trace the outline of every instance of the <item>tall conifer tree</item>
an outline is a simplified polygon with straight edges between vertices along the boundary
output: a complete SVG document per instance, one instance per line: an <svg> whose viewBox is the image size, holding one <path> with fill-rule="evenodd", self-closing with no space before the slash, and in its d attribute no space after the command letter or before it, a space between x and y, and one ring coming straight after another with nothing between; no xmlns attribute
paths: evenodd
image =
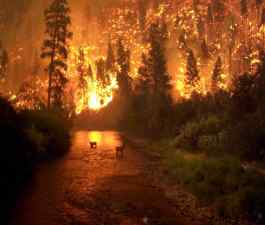
<svg viewBox="0 0 265 225"><path fill-rule="evenodd" d="M48 109L53 108L63 109L63 102L64 92L65 86L67 82L66 74L67 70L67 61L69 50L68 46L69 40L72 36L72 33L68 30L71 23L70 15L70 10L67 0L53 0L47 10L45 10L46 35L45 39L43 43L42 54L41 53L42 58L46 59L48 63L47 68L48 76L48 100L47 105Z"/></svg>

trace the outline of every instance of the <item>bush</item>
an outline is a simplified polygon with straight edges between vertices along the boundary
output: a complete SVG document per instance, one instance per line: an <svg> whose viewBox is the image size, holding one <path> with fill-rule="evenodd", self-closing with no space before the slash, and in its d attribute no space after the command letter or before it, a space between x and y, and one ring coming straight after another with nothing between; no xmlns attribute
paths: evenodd
<svg viewBox="0 0 265 225"><path fill-rule="evenodd" d="M70 136L69 134L70 126L66 121L55 114L37 111L29 111L18 114L8 101L0 97L0 129L1 143L0 172L0 186L1 200L0 223L6 218L8 209L13 206L16 197L23 185L30 177L37 161L37 158L45 156L57 156L63 154L69 149L70 141Z"/></svg>
<svg viewBox="0 0 265 225"><path fill-rule="evenodd" d="M177 147L182 147L188 149L192 149L192 150L206 147L207 149L211 147L215 147L218 145L219 135L219 134L222 130L224 126L223 122L216 116L211 115L206 118L204 118L198 121L195 121L187 123L181 131L180 135L175 140Z"/></svg>
<svg viewBox="0 0 265 225"><path fill-rule="evenodd" d="M237 218L244 212L248 215L250 219L260 222L265 222L264 218L265 212L265 177L257 173L256 171L244 170L241 165L239 160L229 157L204 159L199 157L191 157L185 153L178 152L168 156L166 160L166 164L172 178L187 189L205 203L215 203L218 212L220 216L228 218Z"/></svg>
<svg viewBox="0 0 265 225"><path fill-rule="evenodd" d="M33 144L27 134L23 129L21 125L21 122L17 114L11 105L4 99L0 97L0 126L1 146L0 169L0 175L1 179L0 182L1 204L0 221L6 218L6 211L14 202L16 196L19 190L22 186L27 180L31 174L33 168L34 156L34 149Z"/></svg>
<svg viewBox="0 0 265 225"><path fill-rule="evenodd" d="M59 156L63 154L69 150L70 142L70 123L65 119L59 117L59 115L44 111L27 111L20 114L23 119L25 128L29 133L32 139L33 138L39 152L43 152L45 150L47 156Z"/></svg>
<svg viewBox="0 0 265 225"><path fill-rule="evenodd" d="M265 159L265 125L264 114L256 113L252 115L245 116L243 120L239 121L230 127L227 131L227 138L226 136L227 142L225 148L232 150L235 153L245 159L250 160L257 160L261 161Z"/></svg>
<svg viewBox="0 0 265 225"><path fill-rule="evenodd" d="M243 201L243 206L246 211L248 214L249 218L260 224L265 224L265 194L264 185L263 187L255 188L252 187L246 190Z"/></svg>

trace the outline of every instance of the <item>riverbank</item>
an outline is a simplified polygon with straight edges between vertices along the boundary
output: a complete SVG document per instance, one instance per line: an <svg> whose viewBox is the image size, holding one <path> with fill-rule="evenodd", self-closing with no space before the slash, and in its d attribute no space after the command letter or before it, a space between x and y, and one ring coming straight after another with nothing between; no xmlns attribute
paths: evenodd
<svg viewBox="0 0 265 225"><path fill-rule="evenodd" d="M0 186L1 199L0 222L2 224L9 219L9 213L13 208L18 197L31 180L38 165L43 161L49 160L60 157L66 153L70 145L70 129L64 119L53 113L45 111L16 111L8 101L0 97L0 125L1 147L0 172L1 177Z"/></svg>
<svg viewBox="0 0 265 225"><path fill-rule="evenodd" d="M168 197L179 207L180 212L196 221L202 221L206 224L263 224L265 206L264 205L264 196L265 176L255 167L245 167L246 163L242 163L238 160L232 157L210 157L202 153L193 153L177 149L169 140L159 141L153 141L133 137L135 138L128 138L128 141L140 147L139 149L156 161L156 168L155 177L157 183L162 183L163 188Z"/></svg>
<svg viewBox="0 0 265 225"><path fill-rule="evenodd" d="M121 144L123 140L120 133L112 131L99 132L97 131L80 131L73 134L73 143L70 152L64 157L55 161L46 163L40 167L31 186L19 200L16 208L13 213L14 217L9 225L34 225L38 224L61 225L69 225L73 224L84 225L100 225L104 224L109 225L143 225L147 224L154 225L160 224L167 225L184 225L189 224L194 225L198 223L186 223L186 216L177 215L177 208L169 200L165 195L161 187L154 183L153 176L155 169L153 161L145 157L143 153L130 145L126 146L124 158L118 160L115 155L115 147ZM89 140L96 140L99 148L91 150L89 146Z"/></svg>

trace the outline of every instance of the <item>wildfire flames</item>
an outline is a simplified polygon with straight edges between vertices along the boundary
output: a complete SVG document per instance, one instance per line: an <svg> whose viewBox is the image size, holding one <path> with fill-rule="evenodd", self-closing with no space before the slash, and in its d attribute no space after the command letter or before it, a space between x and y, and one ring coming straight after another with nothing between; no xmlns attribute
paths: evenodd
<svg viewBox="0 0 265 225"><path fill-rule="evenodd" d="M97 76L97 60L106 58L106 49L109 41L113 46L121 37L126 48L130 50L130 77L137 81L138 75L138 69L141 64L141 57L143 53L147 53L150 46L145 39L150 25L159 19L163 19L166 23L169 37L166 53L168 71L172 78L172 95L176 100L190 97L193 91L202 94L211 93L211 82L213 69L218 55L222 60L222 83L218 84L221 89L228 89L234 74L254 71L259 62L258 53L264 44L265 38L265 24L260 25L260 16L256 16L256 10L249 11L248 15L244 17L240 13L240 8L236 2L225 4L225 18L223 22L218 21L212 22L207 21L207 10L209 1L200 1L199 7L195 9L191 1L179 1L165 0L157 9L150 6L146 7L143 25L140 20L137 1L126 1L118 7L108 7L101 9L102 18L98 19L99 15L90 17L87 27L82 25L83 18L74 19L72 27L75 39L71 43L68 65L69 95L73 96L76 114L80 114L83 111L88 109L97 111L106 106L112 101L118 88L117 76L115 70L108 73L109 80L104 86ZM187 66L187 52L179 39L183 34L183 40L193 50L196 57L200 80L196 86L188 87L185 82ZM203 39L207 41L207 46L209 50L209 58L206 63L202 55L201 44ZM16 55L15 50L9 55L13 64L22 59L19 51ZM80 88L80 69L87 72L91 67L91 73L84 76L83 86ZM36 86L46 89L47 80L42 78L42 84ZM24 90L32 94L33 90L24 87ZM80 48L83 52L83 57L80 61ZM19 106L26 105L20 101Z"/></svg>
<svg viewBox="0 0 265 225"><path fill-rule="evenodd" d="M69 77L72 86L75 91L75 97L76 113L79 114L83 111L87 109L95 110L96 111L108 105L112 101L114 93L118 88L117 81L115 73L109 73L109 82L103 85L97 77L97 73L96 60L93 60L95 57L96 47L84 46L82 48L82 60L80 60L80 47L76 47L72 46L70 49L69 66ZM84 75L83 87L81 89L78 85L80 73L80 69L83 71ZM89 69L91 69L90 74L88 74ZM96 56L98 58L104 58L102 57Z"/></svg>

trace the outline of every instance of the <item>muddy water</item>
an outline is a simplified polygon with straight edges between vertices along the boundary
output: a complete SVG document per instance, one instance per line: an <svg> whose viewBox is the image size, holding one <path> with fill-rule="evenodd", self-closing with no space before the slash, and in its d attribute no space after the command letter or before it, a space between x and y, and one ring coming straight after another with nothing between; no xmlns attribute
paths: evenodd
<svg viewBox="0 0 265 225"><path fill-rule="evenodd" d="M18 201L13 217L12 222L8 225L113 225L126 225L146 224L147 222L151 224L168 224L173 225L177 224L174 211L168 204L159 189L151 185L145 174L146 168L146 163L140 153L126 146L125 155L123 159L117 160L115 156L115 147L122 142L119 133L110 131L102 132L91 132L81 131L74 134L72 148L68 155L61 159L56 161L50 162L40 166L32 182ZM92 150L89 145L89 141L96 141L99 148Z"/></svg>

